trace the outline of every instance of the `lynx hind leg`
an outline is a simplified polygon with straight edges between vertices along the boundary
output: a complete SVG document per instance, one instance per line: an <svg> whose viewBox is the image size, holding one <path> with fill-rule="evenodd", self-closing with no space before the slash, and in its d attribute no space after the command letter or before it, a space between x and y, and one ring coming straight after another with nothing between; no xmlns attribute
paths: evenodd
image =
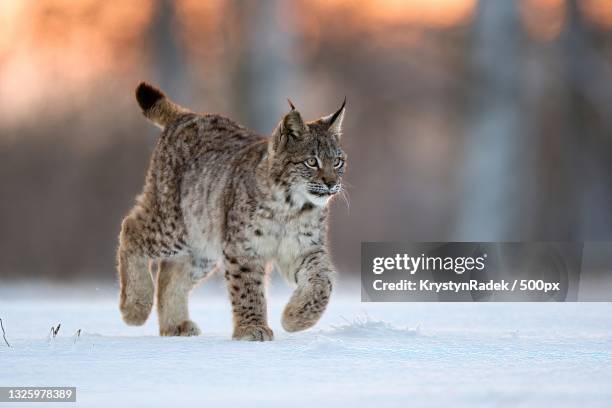
<svg viewBox="0 0 612 408"><path fill-rule="evenodd" d="M124 321L130 325L141 325L145 323L152 309L154 298L154 282L148 264L148 259L142 247L142 227L133 217L127 217L122 223L117 256L120 287L120 310Z"/></svg>
<svg viewBox="0 0 612 408"><path fill-rule="evenodd" d="M160 330L160 336L195 336L200 334L200 328L189 318L188 303L189 293L197 284L209 275L216 265L212 259L188 257L168 259L160 261L157 290L157 306Z"/></svg>

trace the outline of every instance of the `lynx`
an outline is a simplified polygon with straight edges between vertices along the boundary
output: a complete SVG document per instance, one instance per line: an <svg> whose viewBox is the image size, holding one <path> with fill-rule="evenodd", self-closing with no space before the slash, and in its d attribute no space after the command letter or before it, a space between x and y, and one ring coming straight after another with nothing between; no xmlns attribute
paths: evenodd
<svg viewBox="0 0 612 408"><path fill-rule="evenodd" d="M143 191L136 199L136 204L122 222L117 256L120 285L120 308L123 319L128 325L141 325L147 320L154 302L155 287L152 270L157 266L157 306L160 336L197 336L201 331L189 317L188 297L192 288L215 270L224 270L233 313L233 340L272 341L273 333L267 324L266 283L271 264L275 264L282 275L296 287L282 315L282 327L289 332L304 330L316 324L329 302L335 274L327 246L327 217L329 200L342 190L341 180L346 167L346 155L339 145L346 100L337 112L307 123L289 100L290 109L269 137L261 136L225 117L215 114L196 114L172 102L159 90L143 81L136 89L136 98L145 116L163 130L152 155Z"/></svg>

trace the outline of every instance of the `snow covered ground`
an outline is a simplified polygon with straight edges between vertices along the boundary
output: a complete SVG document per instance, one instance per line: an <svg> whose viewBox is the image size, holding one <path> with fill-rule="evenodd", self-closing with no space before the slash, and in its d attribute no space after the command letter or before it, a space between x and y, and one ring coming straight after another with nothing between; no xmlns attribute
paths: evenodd
<svg viewBox="0 0 612 408"><path fill-rule="evenodd" d="M347 406L351 407L424 406L559 406L608 407L612 405L612 303L445 303L410 303L362 304L358 287L336 294L322 321L312 330L288 335L280 328L280 313L290 293L279 284L271 286L270 323L277 339L270 343L231 342L231 313L222 284L214 280L197 289L192 298L191 314L204 333L194 338L158 338L155 315L142 328L123 325L117 308L116 289L110 285L62 286L0 284L0 313L12 348L5 347L0 337L0 386L77 386L77 406L87 407L223 406ZM50 327L62 323L56 339L48 339ZM83 332L78 339L74 335L79 328ZM76 406L68 402L52 406Z"/></svg>

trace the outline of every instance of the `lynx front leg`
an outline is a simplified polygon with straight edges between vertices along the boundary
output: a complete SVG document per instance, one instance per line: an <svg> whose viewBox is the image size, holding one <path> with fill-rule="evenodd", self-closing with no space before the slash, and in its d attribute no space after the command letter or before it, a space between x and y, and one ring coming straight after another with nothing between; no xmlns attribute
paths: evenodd
<svg viewBox="0 0 612 408"><path fill-rule="evenodd" d="M327 254L324 250L319 250L303 255L297 262L296 276L297 286L289 302L285 308L283 313L282 322L283 328L289 332L294 332L304 330L315 325L325 310L329 301L332 289L332 281L335 273L331 263Z"/></svg>
<svg viewBox="0 0 612 408"><path fill-rule="evenodd" d="M267 310L265 294L265 267L256 263L245 263L239 264L236 258L226 256L226 271L225 275L231 300L234 326L233 340L267 341L273 339L273 333L267 324Z"/></svg>

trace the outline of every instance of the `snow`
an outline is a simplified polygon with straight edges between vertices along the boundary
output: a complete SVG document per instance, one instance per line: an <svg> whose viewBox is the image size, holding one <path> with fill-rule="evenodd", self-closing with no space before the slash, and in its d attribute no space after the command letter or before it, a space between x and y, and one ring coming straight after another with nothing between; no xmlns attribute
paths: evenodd
<svg viewBox="0 0 612 408"><path fill-rule="evenodd" d="M289 334L281 330L280 315L290 293L279 284L270 288L269 322L276 335L272 343L231 342L231 313L221 282L213 281L196 290L192 297L191 313L204 335L190 338L162 338L158 336L155 315L142 327L124 326L118 313L116 288L109 284L68 286L0 284L0 314L12 349L4 346L0 337L0 386L77 386L77 407L128 406L132 407L183 406L253 406L278 407L315 405L320 406L382 407L403 405L418 406L573 406L604 407L612 404L612 303L360 303L360 289L347 284L344 291L334 295L331 305L319 324L309 331ZM50 327L62 323L57 338L49 338ZM79 338L74 335L78 329L83 330ZM75 406L68 403L53 406Z"/></svg>

